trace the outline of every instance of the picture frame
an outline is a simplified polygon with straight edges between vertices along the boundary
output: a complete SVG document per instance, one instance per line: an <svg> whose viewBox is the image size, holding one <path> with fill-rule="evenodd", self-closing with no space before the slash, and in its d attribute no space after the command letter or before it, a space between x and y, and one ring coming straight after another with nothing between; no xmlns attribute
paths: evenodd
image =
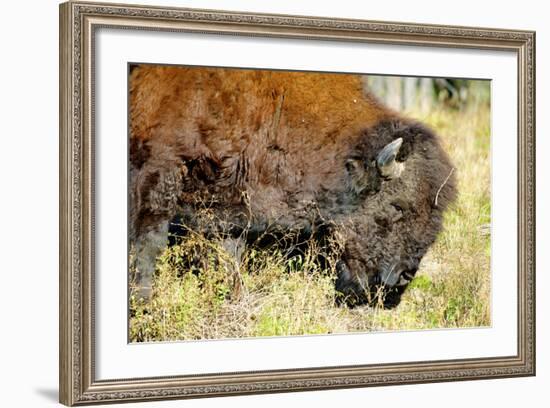
<svg viewBox="0 0 550 408"><path fill-rule="evenodd" d="M205 397L387 385L527 376L535 374L535 32L528 31L353 20L298 16L258 14L236 12L80 2L71 2L60 4L60 317L59 347L60 359L60 402L66 405ZM517 266L517 314L515 336L516 353L481 357L409 361L389 361L384 363L328 365L319 364L301 368L292 367L263 370L228 369L221 372L200 372L177 375L134 375L110 378L98 378L97 318L96 309L101 294L97 289L97 270L96 191L101 188L96 179L97 154L96 137L96 33L103 28L125 32L134 30L142 33L184 33L262 39L300 40L307 42L324 41L342 44L374 44L384 46L439 48L459 52L463 50L492 51L512 53L517 63L517 164Z"/></svg>

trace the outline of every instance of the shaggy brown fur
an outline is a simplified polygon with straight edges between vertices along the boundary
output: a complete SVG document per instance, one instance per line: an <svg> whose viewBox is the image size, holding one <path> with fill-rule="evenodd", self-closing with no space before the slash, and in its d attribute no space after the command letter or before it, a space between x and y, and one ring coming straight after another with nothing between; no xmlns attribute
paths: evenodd
<svg viewBox="0 0 550 408"><path fill-rule="evenodd" d="M168 224L175 216L192 225L199 225L197 205L206 206L215 212L215 221L209 228L232 239L239 237L245 240L266 230L279 231L293 230L313 234L322 228L325 233L336 234L343 240L344 250L339 264L338 289L358 301L365 301L379 285L395 289L387 291L387 305L396 304L403 289L412 278L422 257L441 229L442 213L455 195L454 180L450 163L434 135L425 127L401 117L364 92L360 76L354 75L209 68L197 68L141 65L131 71L130 82L130 233L137 250L138 285L146 297L154 269L154 256L167 241ZM398 138L403 139L395 160L402 170L398 176L384 177L376 159L383 148Z"/></svg>

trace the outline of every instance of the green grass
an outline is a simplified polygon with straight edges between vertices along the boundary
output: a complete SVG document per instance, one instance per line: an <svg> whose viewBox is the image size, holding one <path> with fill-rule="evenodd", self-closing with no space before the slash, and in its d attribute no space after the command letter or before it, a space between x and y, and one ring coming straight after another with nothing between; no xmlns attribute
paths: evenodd
<svg viewBox="0 0 550 408"><path fill-rule="evenodd" d="M335 305L334 262L324 271L314 261L316 248L312 246L303 257L289 260L280 252L247 249L237 274L231 266L230 257L219 245L195 234L179 245L166 249L158 259L151 301L147 303L130 296L130 341L167 341L191 339L208 339L338 333L363 331L404 330L490 326L490 243L489 226L491 218L490 177L490 109L487 103L477 102L462 110L442 108L422 117L409 113L433 128L439 135L456 168L459 195L455 204L446 212L443 231L422 261L420 268L397 308L390 310L365 306L353 308ZM202 260L198 266L188 261L198 257Z"/></svg>

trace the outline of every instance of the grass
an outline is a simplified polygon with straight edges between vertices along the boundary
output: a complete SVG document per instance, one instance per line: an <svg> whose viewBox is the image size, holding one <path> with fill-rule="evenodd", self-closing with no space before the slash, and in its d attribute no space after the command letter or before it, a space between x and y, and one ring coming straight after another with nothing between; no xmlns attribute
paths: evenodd
<svg viewBox="0 0 550 408"><path fill-rule="evenodd" d="M408 330L490 326L490 236L491 206L490 183L490 108L487 102L475 100L465 109L440 108L421 118L412 111L407 114L431 126L439 135L456 168L459 195L455 204L446 212L443 231L422 261L419 271L409 286L397 308L390 310L365 306L353 308L336 305L334 261L324 270L314 261L317 248L311 245L303 256L290 259L280 252L249 248L245 252L237 275L232 267L229 254L217 244L194 234L180 244L166 249L158 259L151 300L147 303L130 296L130 340L136 342L278 336L395 330ZM199 264L188 260L200 258Z"/></svg>

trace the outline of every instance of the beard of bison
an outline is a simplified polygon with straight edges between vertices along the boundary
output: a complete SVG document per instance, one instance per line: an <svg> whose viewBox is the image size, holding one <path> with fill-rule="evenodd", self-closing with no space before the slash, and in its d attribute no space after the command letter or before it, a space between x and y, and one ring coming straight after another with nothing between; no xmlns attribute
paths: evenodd
<svg viewBox="0 0 550 408"><path fill-rule="evenodd" d="M339 191L319 191L307 206L295 207L277 219L268 221L262 213L251 213L249 205L214 205L216 223L205 226L193 205L185 204L171 219L158 223L136 239L138 280L143 298L149 298L155 257L171 236L171 244L186 233L180 226L201 229L206 236L222 237L222 245L235 256L237 266L245 245L272 245L271 241L258 240L259 236L275 236L292 231L298 236L318 240L323 246L329 236L342 243L336 268L337 272L336 289L341 295L337 300L352 306L363 304L376 304L391 308L399 304L402 294L415 275L422 258L441 230L443 212L456 195L453 168L433 133L420 124L392 118L363 131L358 143L342 163L342 184ZM214 161L205 160L188 164L188 175L194 178L193 184L202 182L208 191L209 180L215 180L218 170ZM142 182L171 191L185 181L168 179L159 181L157 172Z"/></svg>

